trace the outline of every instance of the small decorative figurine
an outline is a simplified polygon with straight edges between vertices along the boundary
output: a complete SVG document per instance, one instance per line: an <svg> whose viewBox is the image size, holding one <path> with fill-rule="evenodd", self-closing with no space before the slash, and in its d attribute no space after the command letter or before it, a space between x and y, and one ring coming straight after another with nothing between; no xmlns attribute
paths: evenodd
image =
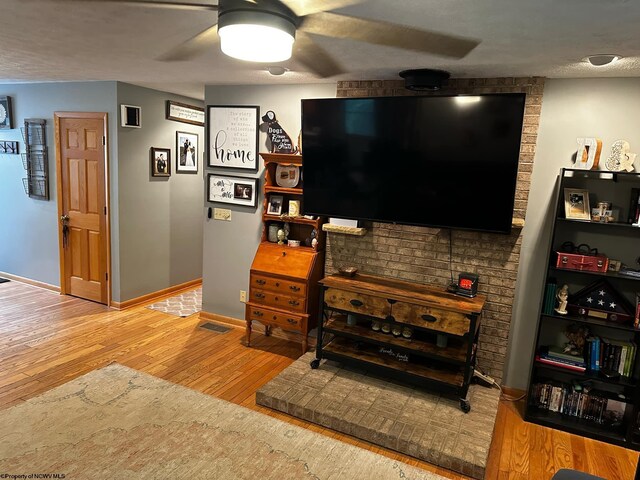
<svg viewBox="0 0 640 480"><path fill-rule="evenodd" d="M618 172L623 171L630 172L634 170L634 166L633 165L636 157L636 153L629 153L630 147L629 143L624 140L618 140L613 143L611 153L606 162L606 168L610 171Z"/></svg>
<svg viewBox="0 0 640 480"><path fill-rule="evenodd" d="M589 335L589 330L585 327L574 324L568 327L564 334L569 341L564 346L563 352L573 355L582 355L584 346L586 339Z"/></svg>
<svg viewBox="0 0 640 480"><path fill-rule="evenodd" d="M565 284L558 292L556 296L558 302L558 307L554 309L558 314L565 315L568 313L566 309L568 301L568 296L569 294L568 289L568 285Z"/></svg>
<svg viewBox="0 0 640 480"><path fill-rule="evenodd" d="M270 149L272 153L295 154L298 150L296 146L295 148L289 135L284 130L277 121L275 112L270 110L265 113L262 119L268 125L267 130L268 137L270 144Z"/></svg>
<svg viewBox="0 0 640 480"><path fill-rule="evenodd" d="M286 239L286 235L284 230L283 229L279 229L277 233L278 244L280 245L284 245L284 240Z"/></svg>

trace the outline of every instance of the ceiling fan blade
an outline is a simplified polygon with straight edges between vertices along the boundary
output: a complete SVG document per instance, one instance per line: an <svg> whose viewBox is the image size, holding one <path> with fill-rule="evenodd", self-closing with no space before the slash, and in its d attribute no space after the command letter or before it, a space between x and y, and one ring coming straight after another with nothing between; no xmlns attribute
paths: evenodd
<svg viewBox="0 0 640 480"><path fill-rule="evenodd" d="M411 27L374 20L370 20L327 12L320 12L303 18L299 28L307 32L330 37L346 38L358 40L369 43L423 52L446 57L463 58L481 42L475 40L429 31L421 30Z"/></svg>
<svg viewBox="0 0 640 480"><path fill-rule="evenodd" d="M219 41L219 37L217 31L217 24L215 24L203 31L157 58L157 60L168 62L189 60L214 48Z"/></svg>
<svg viewBox="0 0 640 480"><path fill-rule="evenodd" d="M218 5L205 2L183 2L155 0L63 0L67 2L70 1L78 3L108 3L126 6L140 6L154 8L165 8L185 10L210 10L214 11L218 10Z"/></svg>
<svg viewBox="0 0 640 480"><path fill-rule="evenodd" d="M296 34L296 40L294 46L293 56L295 60L303 64L309 70L320 77L325 78L334 76L339 74L346 73L344 69L323 49L315 43L311 36L299 31Z"/></svg>
<svg viewBox="0 0 640 480"><path fill-rule="evenodd" d="M361 3L365 0L278 0L295 13L299 17L308 15L320 12L333 10L356 4Z"/></svg>

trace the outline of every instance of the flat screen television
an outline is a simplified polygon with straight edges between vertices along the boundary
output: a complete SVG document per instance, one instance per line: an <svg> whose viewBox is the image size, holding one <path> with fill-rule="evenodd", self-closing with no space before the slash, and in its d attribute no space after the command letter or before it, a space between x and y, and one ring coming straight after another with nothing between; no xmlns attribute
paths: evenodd
<svg viewBox="0 0 640 480"><path fill-rule="evenodd" d="M405 224L506 233L511 231L525 99L525 94L488 94L477 96L426 96L314 99L302 100L302 139L304 162L303 179L304 183L303 206L305 214Z"/></svg>

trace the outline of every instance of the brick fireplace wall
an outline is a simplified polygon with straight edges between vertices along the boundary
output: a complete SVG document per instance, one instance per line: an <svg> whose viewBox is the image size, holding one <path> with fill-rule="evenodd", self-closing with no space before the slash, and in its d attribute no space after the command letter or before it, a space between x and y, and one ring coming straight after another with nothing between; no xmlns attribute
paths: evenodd
<svg viewBox="0 0 640 480"><path fill-rule="evenodd" d="M473 272L480 275L479 291L488 297L483 317L478 348L478 367L498 380L502 379L511 321L516 279L520 257L522 228L513 228L511 235L506 235L388 224L375 222L367 225L368 233L362 237L333 233L327 234L326 274L335 273L341 265L355 265L360 272L428 284L447 285L451 279L451 270L455 279L460 272ZM526 93L526 101L514 212L514 219L524 220L536 146L544 83L544 79L539 77L526 78L452 79L438 94ZM338 82L337 97L361 97L415 95L404 88L404 81L344 81ZM450 240L452 255L448 254Z"/></svg>

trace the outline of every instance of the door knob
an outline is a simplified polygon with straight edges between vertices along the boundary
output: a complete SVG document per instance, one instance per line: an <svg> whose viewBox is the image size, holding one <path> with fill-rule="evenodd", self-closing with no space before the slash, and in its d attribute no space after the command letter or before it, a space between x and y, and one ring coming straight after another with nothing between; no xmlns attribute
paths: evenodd
<svg viewBox="0 0 640 480"><path fill-rule="evenodd" d="M61 215L60 219L62 223L65 223L69 221L69 216L67 215Z"/></svg>

